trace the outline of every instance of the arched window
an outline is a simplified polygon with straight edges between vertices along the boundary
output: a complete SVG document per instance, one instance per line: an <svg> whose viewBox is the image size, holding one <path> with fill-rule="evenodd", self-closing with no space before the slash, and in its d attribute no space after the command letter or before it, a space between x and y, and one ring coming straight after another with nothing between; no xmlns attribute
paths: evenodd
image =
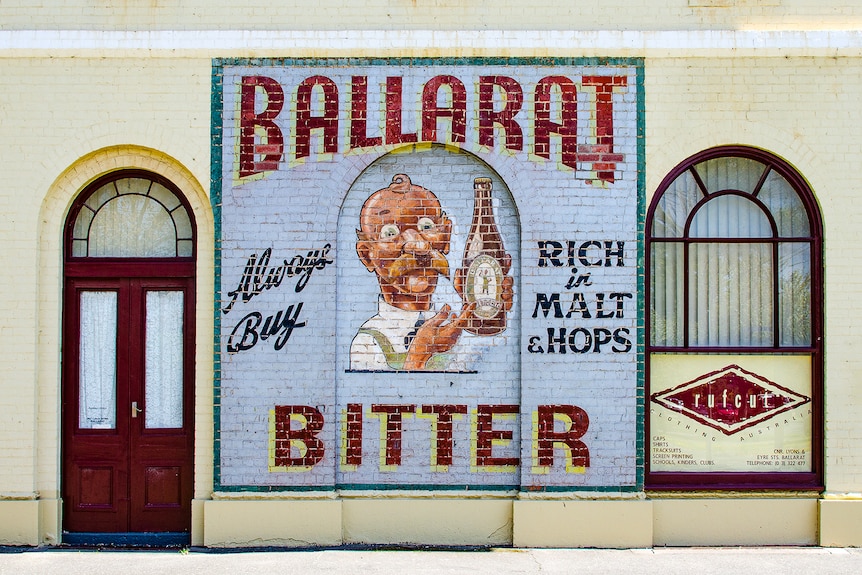
<svg viewBox="0 0 862 575"><path fill-rule="evenodd" d="M647 218L648 298L648 356L650 428L647 486L677 488L817 486L820 482L820 391L822 369L821 254L821 222L814 196L802 177L786 162L761 150L737 146L710 149L685 160L664 179L655 195Z"/></svg>
<svg viewBox="0 0 862 575"><path fill-rule="evenodd" d="M77 203L69 222L67 254L73 258L96 257L148 258L161 257L192 257L194 249L193 226L188 210L171 184L152 174L137 172L124 172L103 178L91 185L85 197Z"/></svg>

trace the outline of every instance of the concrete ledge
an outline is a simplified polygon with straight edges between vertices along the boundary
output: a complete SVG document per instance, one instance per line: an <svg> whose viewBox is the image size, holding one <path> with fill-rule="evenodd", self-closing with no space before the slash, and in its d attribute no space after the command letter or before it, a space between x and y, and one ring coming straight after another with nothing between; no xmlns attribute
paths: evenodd
<svg viewBox="0 0 862 575"><path fill-rule="evenodd" d="M40 517L39 536L40 544L45 544L54 545L60 543L61 539L61 528L62 500L58 499L38 499Z"/></svg>
<svg viewBox="0 0 862 575"><path fill-rule="evenodd" d="M862 547L862 500L820 500L820 545L826 547Z"/></svg>
<svg viewBox="0 0 862 575"><path fill-rule="evenodd" d="M818 500L814 499L711 499L667 500L653 500L654 524L654 545L681 546L779 545L817 545L817 522Z"/></svg>
<svg viewBox="0 0 862 575"><path fill-rule="evenodd" d="M344 543L387 544L411 544L477 546L508 545L512 543L512 500L402 499L342 499L344 526Z"/></svg>
<svg viewBox="0 0 862 575"><path fill-rule="evenodd" d="M546 500L399 498L293 499L243 499L195 500L193 504L193 544L211 547L246 547L265 546L306 547L358 544L549 547L590 548L644 548L654 546L818 545L826 547L862 547L862 500L770 499L739 498L626 500ZM60 500L0 500L0 545L57 544L60 519Z"/></svg>
<svg viewBox="0 0 862 575"><path fill-rule="evenodd" d="M221 501L204 501L204 524L203 544L209 547L280 546L290 547L336 546L341 544L341 502L330 500L264 500L248 501L225 500Z"/></svg>
<svg viewBox="0 0 862 575"><path fill-rule="evenodd" d="M523 500L514 502L514 527L513 542L516 547L586 547L609 548L642 548L651 547L653 542L652 503L648 501L538 501Z"/></svg>
<svg viewBox="0 0 862 575"><path fill-rule="evenodd" d="M191 503L192 518L191 519L191 545L196 546L204 546L205 518L205 506L209 500L197 499L193 499Z"/></svg>
<svg viewBox="0 0 862 575"><path fill-rule="evenodd" d="M28 545L35 546L40 544L39 531L39 500L0 500L0 545Z"/></svg>

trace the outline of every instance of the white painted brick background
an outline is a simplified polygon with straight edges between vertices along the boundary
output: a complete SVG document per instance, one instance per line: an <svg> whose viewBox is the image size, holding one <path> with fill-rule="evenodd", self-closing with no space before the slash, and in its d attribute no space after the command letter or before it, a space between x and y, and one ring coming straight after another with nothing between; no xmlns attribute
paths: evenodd
<svg viewBox="0 0 862 575"><path fill-rule="evenodd" d="M308 326L297 331L284 351L276 352L263 342L250 351L222 355L221 481L223 485L323 486L385 484L591 486L633 486L636 479L636 398L637 156L636 77L631 66L420 66L371 66L363 68L289 67L225 68L225 137L223 145L223 294L234 288L249 255L272 246L274 261L332 242L336 264L316 273L301 295L282 288L261 295L222 318L222 343L246 310L261 310L265 316L301 300ZM434 190L455 224L449 260L452 271L459 267L472 210L472 178L486 173L496 178L497 222L513 260L517 296L507 329L490 348L481 338L462 336L459 347L473 342L482 353L466 365L477 374L393 374L347 373L349 344L362 322L375 313L378 288L375 278L359 262L354 249L359 209L369 194L388 185L394 173L407 173L415 184ZM347 155L313 156L292 167L285 161L275 173L231 188L239 76L266 75L282 83L287 101L278 122L287 138L286 156L293 154L291 101L299 82L315 74L333 79L340 89L340 150L346 148L351 75L369 76L369 135L382 132L380 88L387 76L404 76L404 132L417 129L422 85L437 74L452 74L467 86L467 141L461 148L476 155L456 154L443 148L384 156L392 147ZM472 410L479 404L521 404L520 424L495 423L514 432L511 446L495 447L494 456L521 457L519 473L471 473L469 463L469 417L455 425L455 460L446 474L430 471L430 429L425 419L404 419L402 465L397 471L378 471L378 419L365 415L363 463L356 471L336 470L337 415L350 403L361 403L366 411L374 404L466 404ZM629 85L614 95L615 152L625 154L626 164L617 167L618 181L604 187L585 183L589 173L560 168L558 142L553 138L551 161L532 157L532 124L528 117L536 81L549 75L563 75L579 83L581 75L626 75ZM539 240L625 242L625 267L591 268L594 284L586 293L621 291L634 294L625 304L625 318L608 320L531 318L537 292L563 292L571 270L537 268ZM266 413L274 405L325 405L326 459L308 473L270 473L266 466ZM584 441L590 448L591 465L585 474L566 473L561 449L556 452L557 464L548 475L532 475L532 412L541 404L574 404L588 411L592 423ZM524 151L515 154L480 148L476 143L476 84L479 74L515 77L524 90L524 107L516 118L524 130ZM527 354L528 336L537 335L545 343L548 327L573 329L580 327L628 327L632 346L628 353L574 354ZM580 142L592 142L595 113L585 88L579 99ZM461 304L448 281L441 280L435 299L459 309Z"/></svg>

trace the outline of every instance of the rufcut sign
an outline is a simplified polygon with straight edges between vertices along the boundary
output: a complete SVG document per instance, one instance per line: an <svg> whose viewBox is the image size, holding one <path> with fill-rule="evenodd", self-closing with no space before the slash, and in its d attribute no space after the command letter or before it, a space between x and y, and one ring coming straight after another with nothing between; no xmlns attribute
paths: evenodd
<svg viewBox="0 0 862 575"><path fill-rule="evenodd" d="M804 356L766 356L750 355L728 356L690 356L656 354L651 359L651 377L655 391L650 398L651 471L660 472L804 472L812 470L810 357Z"/></svg>
<svg viewBox="0 0 862 575"><path fill-rule="evenodd" d="M639 371L639 223L643 220L641 62L637 60L218 60L214 67L214 204L217 217L217 490L418 489L566 490L570 489L637 490L642 483L642 448L637 439L643 384Z"/></svg>

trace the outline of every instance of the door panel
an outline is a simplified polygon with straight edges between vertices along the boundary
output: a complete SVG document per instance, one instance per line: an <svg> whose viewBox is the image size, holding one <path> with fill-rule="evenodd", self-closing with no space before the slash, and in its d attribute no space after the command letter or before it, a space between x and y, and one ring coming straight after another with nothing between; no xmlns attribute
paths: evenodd
<svg viewBox="0 0 862 575"><path fill-rule="evenodd" d="M67 279L64 345L64 529L73 532L189 532L193 486L192 315L191 296L193 285L191 278L163 278L129 277L121 279L105 278L71 278Z"/></svg>
<svg viewBox="0 0 862 575"><path fill-rule="evenodd" d="M91 281L76 279L67 282L64 352L64 513L65 529L73 531L111 531L128 523L127 492L121 486L128 482L127 434L120 430L128 424L118 406L127 400L129 388L118 384L118 366L128 362L127 348L115 345L117 340L128 339L127 290L121 290L121 283L116 280Z"/></svg>
<svg viewBox="0 0 862 575"><path fill-rule="evenodd" d="M147 467L145 474L145 488L144 505L145 509L152 509L172 507L179 508L182 504L182 491L181 487L182 467L176 466L174 467Z"/></svg>
<svg viewBox="0 0 862 575"><path fill-rule="evenodd" d="M187 298L182 280L142 280L133 281L137 286L133 305L138 306L140 342L138 346L135 396L142 412L131 420L131 499L130 531L184 531L189 529L193 483L192 451L193 447L191 402L186 389L192 386L186 374L191 373L190 356L182 351L192 344L183 340L187 331L182 328L192 320L185 302Z"/></svg>
<svg viewBox="0 0 862 575"><path fill-rule="evenodd" d="M79 507L91 510L101 509L110 510L113 504L114 482L114 468L109 466L101 467L91 467L79 466L78 490Z"/></svg>

